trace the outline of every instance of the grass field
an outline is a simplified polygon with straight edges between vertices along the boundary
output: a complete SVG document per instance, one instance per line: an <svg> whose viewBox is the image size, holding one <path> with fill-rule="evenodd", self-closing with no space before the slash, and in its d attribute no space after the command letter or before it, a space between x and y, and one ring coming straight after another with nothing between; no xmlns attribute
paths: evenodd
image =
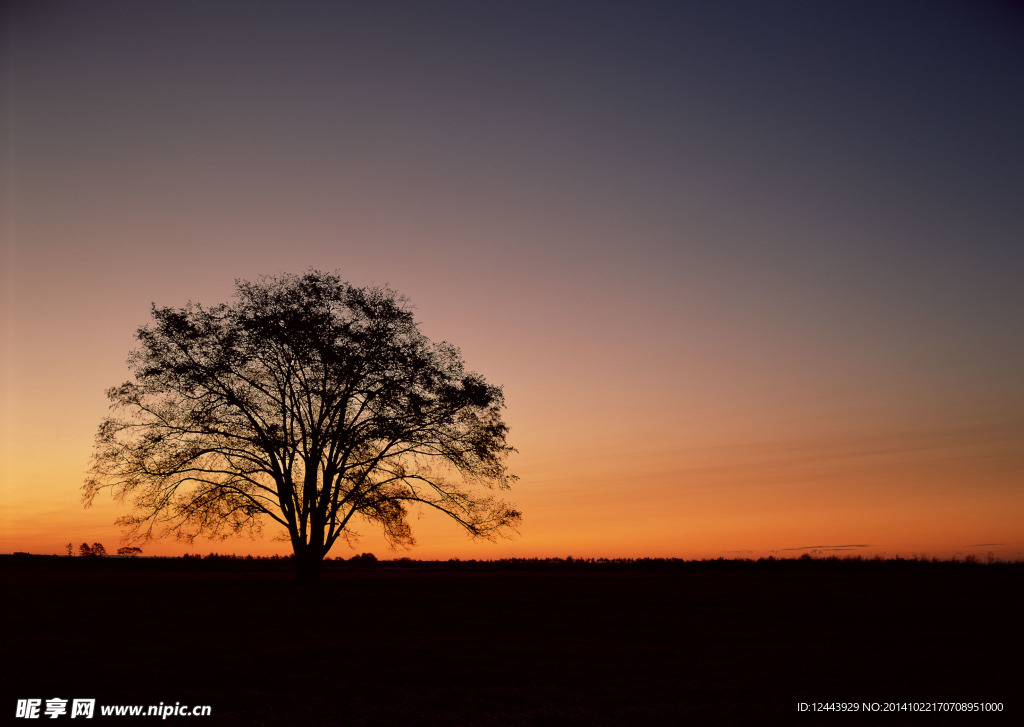
<svg viewBox="0 0 1024 727"><path fill-rule="evenodd" d="M287 571L152 570L141 564L113 567L35 566L10 562L4 568L4 712L13 717L18 698L95 698L98 704L211 705L211 717L169 718L164 724L341 725L907 724L985 724L1020 719L1023 571L1017 566L858 568L846 566L677 569L463 569L382 567L371 570L328 570L318 587L299 587ZM800 714L798 702L1003 702L1003 714ZM97 723L129 724L130 718L99 717ZM137 721L155 725L158 716Z"/></svg>

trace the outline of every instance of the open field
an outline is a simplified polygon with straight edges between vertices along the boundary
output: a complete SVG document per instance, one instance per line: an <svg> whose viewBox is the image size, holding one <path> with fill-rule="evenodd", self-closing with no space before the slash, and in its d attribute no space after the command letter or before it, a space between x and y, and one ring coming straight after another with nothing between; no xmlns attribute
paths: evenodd
<svg viewBox="0 0 1024 727"><path fill-rule="evenodd" d="M845 566L678 569L569 569L501 570L386 567L326 572L318 588L298 587L287 571L152 570L141 563L82 568L68 558L62 566L7 562L3 567L4 722L14 714L17 698L96 698L98 704L211 705L212 717L167 719L166 724L328 725L755 724L778 722L797 724L988 724L1020 718L1023 583L1021 566L858 568ZM860 701L1004 702L1003 714L842 715L797 713L797 702ZM128 724L130 719L96 716L99 723Z"/></svg>

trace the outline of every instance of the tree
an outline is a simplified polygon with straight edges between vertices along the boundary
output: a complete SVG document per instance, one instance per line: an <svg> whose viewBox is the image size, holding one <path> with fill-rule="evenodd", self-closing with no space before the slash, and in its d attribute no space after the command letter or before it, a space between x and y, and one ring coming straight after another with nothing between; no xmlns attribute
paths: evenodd
<svg viewBox="0 0 1024 727"><path fill-rule="evenodd" d="M128 557L133 558L138 556L142 554L142 549L138 547L130 546L126 546L118 549L117 554L122 557Z"/></svg>
<svg viewBox="0 0 1024 727"><path fill-rule="evenodd" d="M91 548L91 555L98 557L103 557L107 555L105 548L101 543L95 542Z"/></svg>
<svg viewBox="0 0 1024 727"><path fill-rule="evenodd" d="M83 542L79 547L79 557L86 557L94 555L91 548L87 543Z"/></svg>
<svg viewBox="0 0 1024 727"><path fill-rule="evenodd" d="M502 389L465 370L459 350L447 343L433 343L421 333L406 300L387 288L356 288L333 274L312 271L300 276L265 277L256 282L237 281L234 301L211 307L190 303L182 308L152 307L152 322L137 331L139 346L128 358L134 379L107 391L115 414L101 422L83 499L87 507L101 490L109 489L119 501L130 500L137 513L119 519L129 540L139 541L170 532L190 543L196 536L223 537L240 532L258 533L267 519L284 528L291 543L300 580L316 580L321 561L338 539L351 537L359 520L379 526L393 546L414 544L408 518L412 506L424 506L445 513L475 538L492 538L517 526L521 514L489 491L507 489L516 478L505 469L509 452Z"/></svg>

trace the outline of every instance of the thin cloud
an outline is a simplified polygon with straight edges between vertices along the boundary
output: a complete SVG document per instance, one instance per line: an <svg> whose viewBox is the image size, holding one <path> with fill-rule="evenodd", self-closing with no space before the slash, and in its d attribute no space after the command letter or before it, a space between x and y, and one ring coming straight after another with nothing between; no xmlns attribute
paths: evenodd
<svg viewBox="0 0 1024 727"><path fill-rule="evenodd" d="M815 550L850 550L854 549L875 547L869 544L847 544L843 545L820 545L806 546L791 548L784 548L780 550L784 551Z"/></svg>
<svg viewBox="0 0 1024 727"><path fill-rule="evenodd" d="M686 453L692 464L680 468L679 474L692 477L718 475L738 479L746 475L757 481L781 477L790 482L807 478L817 478L830 471L868 471L885 470L895 465L908 466L939 462L982 460L1019 462L1021 455L1019 443L1024 432L1024 422L1018 418L1006 419L997 417L980 423L955 424L943 427L888 431L881 433L866 432L729 443L699 448Z"/></svg>

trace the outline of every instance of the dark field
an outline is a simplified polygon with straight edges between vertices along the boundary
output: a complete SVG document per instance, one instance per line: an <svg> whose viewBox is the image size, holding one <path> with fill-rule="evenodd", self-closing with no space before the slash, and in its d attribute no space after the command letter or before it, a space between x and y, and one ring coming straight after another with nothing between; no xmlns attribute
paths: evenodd
<svg viewBox="0 0 1024 727"><path fill-rule="evenodd" d="M1023 570L1017 566L858 568L844 566L648 570L638 569L464 570L379 568L325 573L319 587L298 587L288 572L153 571L140 564L89 568L7 562L4 566L4 723L79 723L66 715L55 720L14 720L18 698L94 698L101 704L212 705L212 717L168 718L163 724L338 725L908 724L989 724L1020 720ZM862 701L1004 702L1003 714L800 714L797 702ZM130 724L131 718L99 717L89 723ZM135 722L157 725L158 716Z"/></svg>

